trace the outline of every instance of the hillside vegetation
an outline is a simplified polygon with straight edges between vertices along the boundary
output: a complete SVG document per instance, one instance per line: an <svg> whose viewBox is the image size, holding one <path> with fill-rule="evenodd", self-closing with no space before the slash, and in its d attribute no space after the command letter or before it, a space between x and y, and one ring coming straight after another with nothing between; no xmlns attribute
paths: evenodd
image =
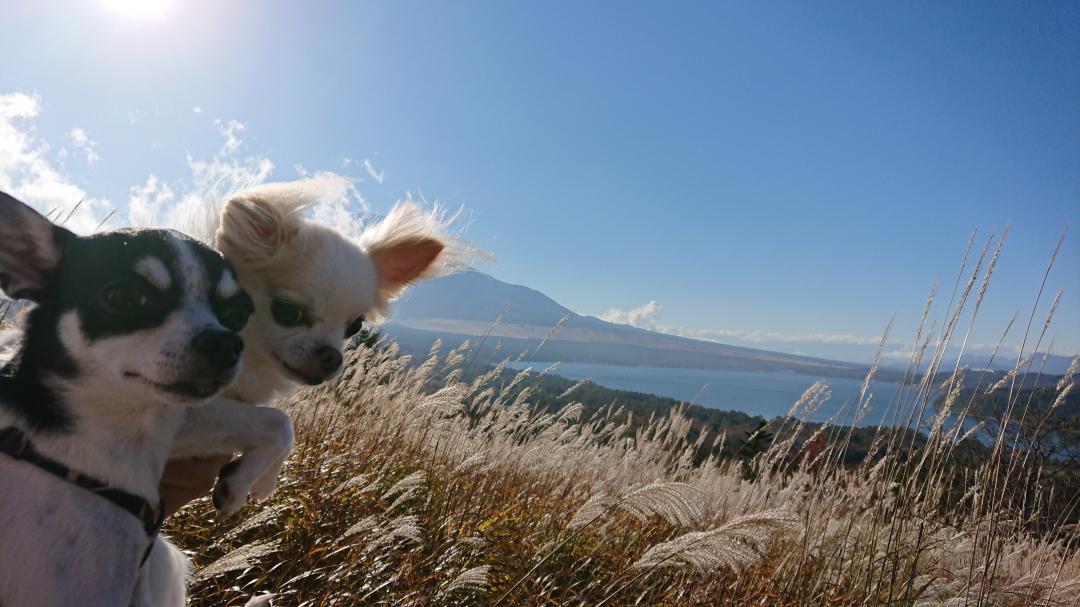
<svg viewBox="0 0 1080 607"><path fill-rule="evenodd" d="M1037 471L1010 463L1018 453L999 449L978 468L952 466L949 459L961 441L960 429L941 420L911 457L898 457L905 435L881 434L871 456L855 467L842 465L849 431L824 425L805 439L795 415L821 405L829 389L816 383L792 409L793 416L770 427L768 446L748 460L701 455L726 440L720 434L686 438L692 423L679 410L632 428L625 412L609 406L586 418L571 389L558 412L532 407L530 391L495 385L501 369L461 382L463 348L412 366L392 348L359 347L350 352L347 371L339 383L301 392L283 404L296 417L299 441L277 492L268 503L250 506L238 518L219 521L207 502L197 503L168 522L168 534L190 550L199 566L193 589L193 606L238 604L257 591L276 591L279 605L773 605L871 604L1072 605L1080 603L1080 563L1075 526L1040 519L1043 503L1079 497L1044 494ZM911 414L926 413L926 387L912 382ZM1060 391L1071 390L1073 374L1062 380Z"/></svg>

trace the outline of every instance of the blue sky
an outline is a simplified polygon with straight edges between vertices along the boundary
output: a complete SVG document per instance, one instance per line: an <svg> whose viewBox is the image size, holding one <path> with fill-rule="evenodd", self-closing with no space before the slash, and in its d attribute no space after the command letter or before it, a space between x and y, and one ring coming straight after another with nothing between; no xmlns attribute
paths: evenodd
<svg viewBox="0 0 1080 607"><path fill-rule="evenodd" d="M197 202L209 184L234 178L287 179L324 170L356 179L336 210L379 213L405 194L467 209L467 237L496 254L499 263L484 268L499 278L539 289L575 311L721 341L841 358L864 358L892 314L898 318L891 350L903 350L934 280L949 294L967 238L977 228L979 245L1011 220L1013 225L972 341L977 348L995 341L1015 311L1025 324L1051 251L1065 223L1073 223L1038 311L1040 318L1057 289L1066 289L1051 332L1062 355L1080 351L1080 236L1075 225L1080 207L1080 6L1075 3L949 3L305 2L168 0L158 16L134 16L120 0L46 1L5 6L6 34L0 41L0 184L46 209L74 196L89 198L76 220L89 226L116 207L111 226Z"/></svg>

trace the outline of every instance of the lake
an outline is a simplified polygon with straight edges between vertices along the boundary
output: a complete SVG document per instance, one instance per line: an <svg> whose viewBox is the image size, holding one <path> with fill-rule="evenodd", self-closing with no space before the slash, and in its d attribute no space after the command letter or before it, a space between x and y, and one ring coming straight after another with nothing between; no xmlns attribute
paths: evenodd
<svg viewBox="0 0 1080 607"><path fill-rule="evenodd" d="M809 417L809 421L824 421L857 397L863 381L846 378L831 378L793 373L774 373L651 367L636 367L583 363L562 363L551 373L572 380L586 379L608 388L654 394L713 408L741 411L769 419L786 414L807 388L820 379L824 379L831 389L832 397L821 409ZM899 384L888 382L872 382L869 392L873 394L870 410L860 425L877 424L899 388ZM552 363L534 362L511 364L517 370L529 367L538 372Z"/></svg>

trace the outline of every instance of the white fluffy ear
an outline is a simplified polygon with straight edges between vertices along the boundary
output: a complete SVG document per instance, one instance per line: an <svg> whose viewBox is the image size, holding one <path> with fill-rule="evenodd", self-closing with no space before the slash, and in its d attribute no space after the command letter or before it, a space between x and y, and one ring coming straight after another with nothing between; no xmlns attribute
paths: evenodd
<svg viewBox="0 0 1080 607"><path fill-rule="evenodd" d="M7 194L0 192L0 290L13 298L39 301L48 289L53 273L59 266L65 240L75 237L71 232L54 224L33 209Z"/></svg>
<svg viewBox="0 0 1080 607"><path fill-rule="evenodd" d="M412 282L436 273L436 261L448 246L448 239L443 234L442 221L437 212L426 212L413 203L402 203L395 206L383 220L365 232L362 238L363 245L376 266L379 305L384 305L396 296Z"/></svg>
<svg viewBox="0 0 1080 607"><path fill-rule="evenodd" d="M295 237L301 224L301 213L311 202L306 190L293 184L268 184L235 194L228 199L222 211L220 226L215 234L216 248L234 263L257 263L270 260L282 247Z"/></svg>

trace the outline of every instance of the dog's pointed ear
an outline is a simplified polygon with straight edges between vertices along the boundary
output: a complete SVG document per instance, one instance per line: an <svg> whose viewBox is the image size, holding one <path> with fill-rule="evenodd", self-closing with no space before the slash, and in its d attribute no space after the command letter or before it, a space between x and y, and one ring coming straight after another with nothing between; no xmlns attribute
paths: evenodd
<svg viewBox="0 0 1080 607"><path fill-rule="evenodd" d="M377 281L377 307L383 307L403 291L411 282L437 274L436 260L448 255L444 252L454 241L445 235L443 219L438 210L426 211L413 202L403 202L395 205L383 220L367 229L360 238L362 245L375 265Z"/></svg>
<svg viewBox="0 0 1080 607"><path fill-rule="evenodd" d="M52 277L59 266L65 242L76 237L69 231L54 224L35 210L6 193L0 192L0 291L13 298L37 301L48 291Z"/></svg>
<svg viewBox="0 0 1080 607"><path fill-rule="evenodd" d="M300 225L300 214L304 207L303 201L295 200L268 186L263 186L246 192L242 192L229 198L222 212L220 225L215 236L217 249L233 262L254 264L270 260L279 250L297 235Z"/></svg>
<svg viewBox="0 0 1080 607"><path fill-rule="evenodd" d="M414 281L423 277L446 246L440 241L429 237L419 237L381 246L375 245L367 251L375 264L379 295L386 300L392 299Z"/></svg>

